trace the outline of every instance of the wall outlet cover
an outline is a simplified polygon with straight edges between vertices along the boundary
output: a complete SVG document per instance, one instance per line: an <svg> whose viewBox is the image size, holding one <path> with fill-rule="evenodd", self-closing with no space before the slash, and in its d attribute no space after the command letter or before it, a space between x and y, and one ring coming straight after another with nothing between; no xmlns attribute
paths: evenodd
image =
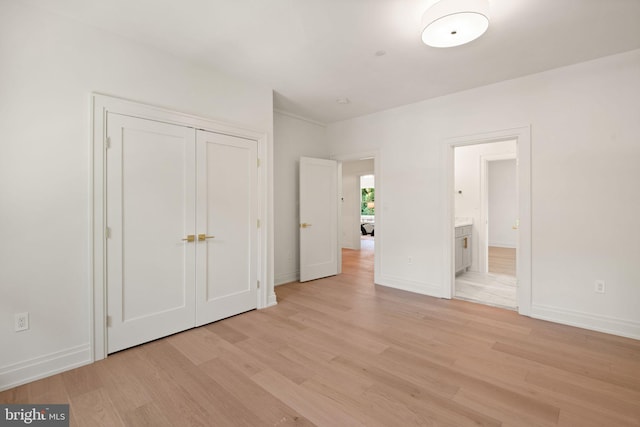
<svg viewBox="0 0 640 427"><path fill-rule="evenodd" d="M14 328L16 332L23 331L29 329L29 314L28 312L25 312L21 313L16 313L15 316L15 323Z"/></svg>

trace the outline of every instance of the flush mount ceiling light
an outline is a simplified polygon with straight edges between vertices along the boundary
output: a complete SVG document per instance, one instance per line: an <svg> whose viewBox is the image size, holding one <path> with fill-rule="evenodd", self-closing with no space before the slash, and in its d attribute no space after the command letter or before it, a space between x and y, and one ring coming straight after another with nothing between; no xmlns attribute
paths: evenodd
<svg viewBox="0 0 640 427"><path fill-rule="evenodd" d="M489 23L489 0L440 0L428 9L427 9L422 18L422 39L425 44L434 47L450 47L462 45L478 38L487 30Z"/></svg>

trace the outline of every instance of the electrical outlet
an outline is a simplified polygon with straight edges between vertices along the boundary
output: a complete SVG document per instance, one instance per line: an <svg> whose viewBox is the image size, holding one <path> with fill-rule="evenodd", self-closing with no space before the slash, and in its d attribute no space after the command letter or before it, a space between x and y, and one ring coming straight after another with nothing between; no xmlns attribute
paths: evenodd
<svg viewBox="0 0 640 427"><path fill-rule="evenodd" d="M16 313L15 316L15 332L22 331L29 329L29 315L28 311L23 313Z"/></svg>
<svg viewBox="0 0 640 427"><path fill-rule="evenodd" d="M605 281L603 280L596 280L595 283L595 292L598 293L605 293Z"/></svg>

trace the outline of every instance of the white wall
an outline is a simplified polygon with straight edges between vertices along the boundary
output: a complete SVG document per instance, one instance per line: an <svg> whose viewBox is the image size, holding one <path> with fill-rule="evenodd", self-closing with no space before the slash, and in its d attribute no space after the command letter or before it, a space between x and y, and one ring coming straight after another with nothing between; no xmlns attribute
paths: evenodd
<svg viewBox="0 0 640 427"><path fill-rule="evenodd" d="M0 321L0 387L90 361L90 238L90 92L95 91L232 123L267 133L272 141L273 119L272 90L240 81L111 34L18 2L2 1L0 5L0 154ZM13 330L13 315L22 311L30 312L31 329L16 334Z"/></svg>
<svg viewBox="0 0 640 427"><path fill-rule="evenodd" d="M532 139L532 312L534 316L640 338L640 270L637 266L640 255L640 245L630 232L640 216L639 168L640 150L640 50L621 54L458 93L330 125L327 130L332 154L380 150L383 166L380 176L384 183L384 239L381 251L379 283L439 296L445 294L448 260L444 260L445 188L445 166L443 161L447 138L531 125ZM606 280L606 294L593 292L596 278ZM415 212L421 212L420 227L415 226ZM408 263L407 256L413 256L413 264Z"/></svg>
<svg viewBox="0 0 640 427"><path fill-rule="evenodd" d="M516 160L498 160L488 162L488 217L489 235L488 242L489 246L511 248L516 248L517 240L517 231L513 229L518 217L517 209Z"/></svg>
<svg viewBox="0 0 640 427"><path fill-rule="evenodd" d="M342 247L350 249L360 249L360 245L361 231L360 232L361 192L360 177L363 175L372 175L374 172L374 159L367 159L365 160L351 161L343 162L342 167Z"/></svg>
<svg viewBox="0 0 640 427"><path fill-rule="evenodd" d="M455 201L455 217L472 218L473 223L471 244L472 263L469 269L473 271L486 271L480 264L481 248L486 248L486 229L482 230L483 222L481 180L481 165L485 158L498 155L516 155L516 141L505 141L499 142L455 147L454 175ZM515 179L513 179L515 187Z"/></svg>
<svg viewBox="0 0 640 427"><path fill-rule="evenodd" d="M286 114L275 112L274 117L274 211L275 218L274 231L275 262L274 264L275 276L274 280L276 285L297 281L299 277L299 157L309 157L328 158L328 148L326 142L326 129L324 125Z"/></svg>

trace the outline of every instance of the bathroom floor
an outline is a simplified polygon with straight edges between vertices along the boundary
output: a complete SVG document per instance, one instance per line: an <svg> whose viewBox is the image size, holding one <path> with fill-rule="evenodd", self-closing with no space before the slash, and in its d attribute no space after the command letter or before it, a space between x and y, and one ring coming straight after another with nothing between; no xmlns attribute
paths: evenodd
<svg viewBox="0 0 640 427"><path fill-rule="evenodd" d="M516 290L516 277L508 275L492 273L464 272L456 276L455 285L455 298L477 302L489 305L512 309L517 309Z"/></svg>

